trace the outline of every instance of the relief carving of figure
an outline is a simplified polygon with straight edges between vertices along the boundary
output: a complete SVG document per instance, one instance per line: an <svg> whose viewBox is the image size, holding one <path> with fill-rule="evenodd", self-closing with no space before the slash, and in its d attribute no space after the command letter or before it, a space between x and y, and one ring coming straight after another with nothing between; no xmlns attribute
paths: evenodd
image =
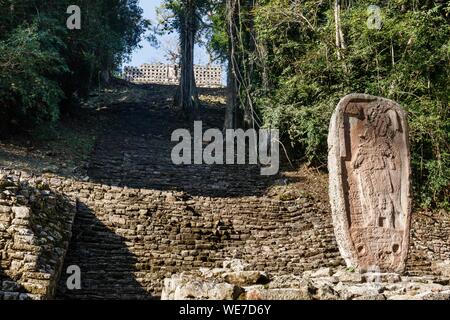
<svg viewBox="0 0 450 320"><path fill-rule="evenodd" d="M366 111L364 127L362 132L359 136L359 145L353 163L353 167L357 176L358 187L365 226L388 228L395 229L398 216L402 213L398 201L398 178L395 174L396 166L395 162L396 158L396 153L392 146L394 137L397 133L397 126L394 122L397 117L391 117L389 108L378 105L374 105Z"/></svg>
<svg viewBox="0 0 450 320"><path fill-rule="evenodd" d="M362 94L351 94L341 99L331 119L328 139L329 151L328 161L330 186L330 199L334 228L339 249L348 266L355 267L360 271L375 270L382 272L401 272L405 270L408 251L411 220L410 173L410 161L408 131L406 115L400 105L389 99Z"/></svg>

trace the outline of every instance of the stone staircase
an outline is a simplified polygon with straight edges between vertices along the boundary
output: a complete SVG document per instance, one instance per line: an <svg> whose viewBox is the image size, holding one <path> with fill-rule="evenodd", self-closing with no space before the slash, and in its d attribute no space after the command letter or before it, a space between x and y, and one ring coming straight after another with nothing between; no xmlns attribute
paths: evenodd
<svg viewBox="0 0 450 320"><path fill-rule="evenodd" d="M341 264L332 232L331 220L326 205L318 205L306 196L288 201L273 200L263 194L280 177L262 177L258 166L242 165L217 166L197 165L176 166L172 164L170 156L173 145L169 140L174 129L192 127L166 104L166 99L159 94L157 103L137 105L117 105L110 111L112 115L111 128L98 141L88 172L90 182L83 185L84 190L78 191L78 212L74 227L74 233L64 266L79 265L83 273L83 290L67 291L64 274L59 285L59 298L125 298L150 299L160 296L164 278L182 270L218 266L228 257L241 256L254 266L279 273L290 273L326 265ZM207 107L201 116L204 121L204 129L222 126L223 108Z"/></svg>
<svg viewBox="0 0 450 320"><path fill-rule="evenodd" d="M169 158L173 144L169 140L174 129L191 127L168 102L173 92L166 89L149 91L148 99L138 104L115 104L102 111L110 121L110 127L97 142L88 170L89 179L74 179L50 174L34 177L22 176L21 180L32 181L33 191L51 199L63 199L70 206L60 212L75 212L74 224L63 223L64 230L55 230L65 235L72 234L68 249L51 238L42 248L21 246L18 254L13 247L14 231L0 230L0 253L2 257L0 272L0 297L17 298L53 298L62 299L157 299L161 296L165 279L185 271L194 271L200 268L218 269L229 259L242 259L248 266L248 270L260 270L274 276L300 275L305 271L328 267L337 268L343 264L335 241L328 203L301 193L285 199L270 195L266 190L290 181L282 176L262 177L258 167L245 165L218 166L196 165L174 166ZM434 272L433 261L450 260L448 237L450 233L450 220L447 215L432 217L419 214L413 216L412 240L408 268L411 274L429 274ZM40 255L32 269L39 288L23 279L11 268L13 260L24 261L28 248L40 253L51 252L53 247L59 247L56 258L49 254ZM216 106L206 106L201 117L204 121L204 129L222 126L223 108ZM72 264L81 268L81 290L68 290L66 283L69 276L66 271ZM12 207L17 204L8 202L2 209L0 224L12 221ZM49 237L36 224L36 220L16 221L30 225L31 231L43 237ZM46 217L46 206L34 206L33 214ZM50 221L44 220L49 231L56 229ZM5 170L5 177L17 177L16 173ZM4 192L13 192L0 186L1 197L5 198Z"/></svg>

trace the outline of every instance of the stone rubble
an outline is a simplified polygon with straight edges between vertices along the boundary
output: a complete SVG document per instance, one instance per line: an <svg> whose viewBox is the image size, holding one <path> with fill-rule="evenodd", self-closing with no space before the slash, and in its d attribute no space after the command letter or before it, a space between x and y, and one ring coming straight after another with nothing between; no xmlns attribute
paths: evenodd
<svg viewBox="0 0 450 320"><path fill-rule="evenodd" d="M209 270L205 269L173 275L172 277L165 279L162 295L162 300L450 300L450 278L435 276L403 276L392 273L372 273L360 274L342 267L332 268L323 268L313 271L306 271L299 275L268 276L265 272L249 271L241 271L225 266L224 268ZM251 276L252 282L247 274L255 275L259 273L259 277Z"/></svg>

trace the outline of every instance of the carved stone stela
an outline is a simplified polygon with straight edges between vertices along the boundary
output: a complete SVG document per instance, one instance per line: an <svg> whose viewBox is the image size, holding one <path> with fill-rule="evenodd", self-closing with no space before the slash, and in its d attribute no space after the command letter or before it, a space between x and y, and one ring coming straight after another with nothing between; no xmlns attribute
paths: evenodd
<svg viewBox="0 0 450 320"><path fill-rule="evenodd" d="M411 215L410 182L410 160L407 123L404 111L398 104L390 100L362 94L354 94L344 97L337 107L331 120L328 143L329 149L330 194L335 232L340 251L348 266L354 267L362 271L399 272L404 271L408 251Z"/></svg>

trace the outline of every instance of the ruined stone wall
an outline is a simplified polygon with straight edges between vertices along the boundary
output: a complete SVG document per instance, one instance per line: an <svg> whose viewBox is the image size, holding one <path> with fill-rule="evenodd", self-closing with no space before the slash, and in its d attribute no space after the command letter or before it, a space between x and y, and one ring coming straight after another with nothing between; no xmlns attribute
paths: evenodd
<svg viewBox="0 0 450 320"><path fill-rule="evenodd" d="M420 275L440 272L437 264L443 261L450 261L450 213L443 211L430 213L413 213L411 233L411 242L407 266L411 273Z"/></svg>
<svg viewBox="0 0 450 320"><path fill-rule="evenodd" d="M46 299L54 296L61 269L70 238L73 220L75 215L74 204L68 199L59 194L52 193L46 182L39 178L33 178L23 173L0 172L0 299L10 300L41 299Z"/></svg>
<svg viewBox="0 0 450 320"><path fill-rule="evenodd" d="M125 80L136 83L143 84L153 83L154 84L176 85L179 83L180 75L180 70L177 65L169 64L144 64L138 67L124 67L124 76ZM197 87L222 87L222 70L221 66L209 65L194 65L194 73Z"/></svg>
<svg viewBox="0 0 450 320"><path fill-rule="evenodd" d="M148 83L165 84L174 85L178 84L179 78L178 69L175 65L157 64L144 64L139 67L125 67L124 74L125 80L136 83Z"/></svg>
<svg viewBox="0 0 450 320"><path fill-rule="evenodd" d="M197 86L202 87L222 87L222 70L221 66L207 65L206 66L200 65L194 65L194 73Z"/></svg>
<svg viewBox="0 0 450 320"><path fill-rule="evenodd" d="M224 260L235 258L245 261L251 270L262 270L274 275L299 274L304 271L343 264L334 237L328 205L319 204L305 196L294 200L284 201L252 196L222 198L198 196L192 197L181 192L163 191L115 187L53 176L31 177L3 171L2 176L0 207L1 297L6 298L52 298L56 289L56 280L61 274L57 298L128 298L149 299L160 296L164 279L185 270L220 267ZM408 271L418 273L432 273L434 261L450 259L450 220L448 214L434 216L414 215L410 257L408 261ZM82 272L82 291L68 291L65 287L67 276L64 271L70 265L78 265ZM67 242L72 230L73 235L67 252ZM61 272L61 263L65 255L65 262ZM76 220L72 222L76 210Z"/></svg>

